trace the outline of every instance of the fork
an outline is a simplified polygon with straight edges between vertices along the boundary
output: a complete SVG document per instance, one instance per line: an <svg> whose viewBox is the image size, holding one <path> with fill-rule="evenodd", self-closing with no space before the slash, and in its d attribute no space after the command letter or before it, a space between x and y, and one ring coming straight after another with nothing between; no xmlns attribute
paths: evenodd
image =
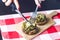
<svg viewBox="0 0 60 40"><path fill-rule="evenodd" d="M35 18L37 14L38 6L36 6L36 8L31 17L32 18L34 19Z"/></svg>

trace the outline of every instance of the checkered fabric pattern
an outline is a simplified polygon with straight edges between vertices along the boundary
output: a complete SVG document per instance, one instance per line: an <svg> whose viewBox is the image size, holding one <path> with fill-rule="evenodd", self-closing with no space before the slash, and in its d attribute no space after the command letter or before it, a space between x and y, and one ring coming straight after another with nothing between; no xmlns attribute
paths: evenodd
<svg viewBox="0 0 60 40"><path fill-rule="evenodd" d="M25 20L18 14L11 14L13 15L8 15L0 16L0 24L1 32L3 40L25 40L25 38L23 38L23 36L17 32L14 26L14 25L23 21ZM56 10L57 12L58 12L56 16L53 17L53 19L56 23L56 24L52 26L43 32L39 35L37 36L33 39L31 40L60 40L60 10ZM24 13L24 14L26 18L30 18L31 14L32 13ZM47 13L51 13L52 11L56 11L55 10L52 10L48 11L43 11L41 12Z"/></svg>

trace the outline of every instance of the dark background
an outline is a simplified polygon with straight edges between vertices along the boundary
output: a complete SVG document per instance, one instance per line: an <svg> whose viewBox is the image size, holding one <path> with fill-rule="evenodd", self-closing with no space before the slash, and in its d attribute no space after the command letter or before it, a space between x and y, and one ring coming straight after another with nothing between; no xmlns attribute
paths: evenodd
<svg viewBox="0 0 60 40"><path fill-rule="evenodd" d="M20 10L22 13L27 12L33 12L35 10L36 6L34 0L19 0L20 6ZM60 0L44 0L46 1L41 3L42 7L39 9L37 10L40 11L47 10L60 9ZM4 15L13 14L17 13L14 11L12 11L12 7L11 6L7 7L4 5L5 4L1 2L1 0L0 1L0 15ZM0 36L0 40L3 40L1 38ZM1 32L0 35L1 37Z"/></svg>

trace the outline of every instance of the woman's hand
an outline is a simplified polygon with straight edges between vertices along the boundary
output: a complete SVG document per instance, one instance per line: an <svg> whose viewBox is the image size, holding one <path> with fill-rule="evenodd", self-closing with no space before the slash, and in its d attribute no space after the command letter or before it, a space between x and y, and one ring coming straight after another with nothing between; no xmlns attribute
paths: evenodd
<svg viewBox="0 0 60 40"><path fill-rule="evenodd" d="M19 5L18 0L2 0L2 2L4 2L6 6L8 6L13 2L15 5L17 9L19 9Z"/></svg>
<svg viewBox="0 0 60 40"><path fill-rule="evenodd" d="M39 7L41 7L41 4L39 4L43 1L46 1L44 0L34 0L36 5Z"/></svg>
<svg viewBox="0 0 60 40"><path fill-rule="evenodd" d="M19 9L19 5L18 0L2 0L2 2L4 2L6 6L8 6L13 2L15 5L17 9ZM34 0L36 5L40 7L41 7L41 3L40 5L41 1L46 1L44 0Z"/></svg>

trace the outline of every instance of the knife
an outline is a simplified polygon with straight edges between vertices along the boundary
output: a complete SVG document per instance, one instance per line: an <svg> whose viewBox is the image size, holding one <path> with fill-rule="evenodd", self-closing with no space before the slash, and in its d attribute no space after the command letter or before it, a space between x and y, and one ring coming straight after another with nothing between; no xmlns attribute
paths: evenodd
<svg viewBox="0 0 60 40"><path fill-rule="evenodd" d="M33 24L29 21L27 19L19 10L14 10L20 15L28 22L32 25Z"/></svg>
<svg viewBox="0 0 60 40"><path fill-rule="evenodd" d="M33 24L29 21L27 19L23 14L24 13L22 13L18 10L16 8L16 11L14 6L16 5L12 4L11 7L12 7L12 11L15 11L21 16L28 22L32 25Z"/></svg>

